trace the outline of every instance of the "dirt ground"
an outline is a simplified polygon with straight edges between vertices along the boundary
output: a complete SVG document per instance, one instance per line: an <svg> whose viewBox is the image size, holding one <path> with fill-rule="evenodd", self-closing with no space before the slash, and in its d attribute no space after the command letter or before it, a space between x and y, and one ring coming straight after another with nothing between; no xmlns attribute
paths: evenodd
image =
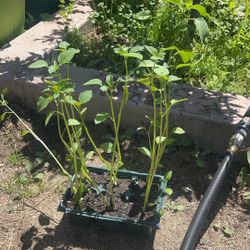
<svg viewBox="0 0 250 250"><path fill-rule="evenodd" d="M38 143L30 136L23 137L21 124L14 119L8 118L4 123L0 123L0 226L1 230L0 239L0 249L4 250L27 249L91 249L106 250L139 249L172 250L179 249L185 233L202 196L212 177L221 158L212 154L206 155L204 159L205 167L198 167L195 163L193 155L195 150L191 147L178 147L167 154L163 161L163 168L159 171L163 173L169 170L173 170L173 176L170 185L174 192L172 196L166 201L164 214L161 223L161 227L152 237L146 238L137 237L125 232L110 231L102 229L95 225L82 226L70 225L66 217L61 213L57 211L58 204L67 185L65 177L61 176L56 169L52 160L48 159L44 162L39 162L37 170L43 174L42 181L38 182L32 177L29 181L24 183L17 178L18 174L25 172L27 161L37 162L37 155L44 151ZM241 165L236 164L233 172L224 187L219 198L215 203L203 230L203 235L197 249L233 249L246 250L250 249L250 209L242 205L239 184L239 173ZM17 107L15 107L20 114L49 145L60 152L56 134L54 128L44 128L42 118L37 116L33 112L25 113ZM131 139L124 140L123 144L126 166L130 166L145 172L147 168L147 162L141 154L137 152L136 148L141 139L135 136L132 142ZM98 137L103 130L101 126L94 131ZM94 157L89 164L100 164Z"/></svg>

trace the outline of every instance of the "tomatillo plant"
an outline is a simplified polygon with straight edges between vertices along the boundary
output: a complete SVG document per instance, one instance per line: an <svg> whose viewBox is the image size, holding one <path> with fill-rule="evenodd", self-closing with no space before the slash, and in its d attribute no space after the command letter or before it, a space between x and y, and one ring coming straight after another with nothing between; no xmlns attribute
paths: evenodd
<svg viewBox="0 0 250 250"><path fill-rule="evenodd" d="M169 114L172 107L177 104L188 99L179 99L181 100L171 99L170 95L172 82L181 79L170 74L167 64L164 62L165 52L169 48L158 50L150 46L145 46L146 51L150 54L150 60L141 60L139 66L143 71L143 77L137 80L141 83L149 90L153 100L153 112L152 116L146 116L149 122L148 127L141 127L137 130L145 130L148 138L149 148L145 147L139 147L138 150L151 159L150 167L147 178L147 183L143 209L144 213L148 204L150 192L157 169L160 165L160 162L167 146L168 146L174 141L173 136L175 134L181 134L185 133L183 129L179 127L173 128L170 132L169 123ZM171 194L173 190L169 189L166 189L166 193ZM167 174L165 179L169 179L169 175Z"/></svg>
<svg viewBox="0 0 250 250"><path fill-rule="evenodd" d="M125 77L114 80L113 75L107 75L105 83L97 79L91 80L83 85L87 86L92 85L97 85L101 91L105 93L109 101L110 113L105 112L96 114L96 116L94 120L95 124L99 124L109 119L114 130L114 140L111 142L109 141L102 144L101 147L105 153L109 153L111 156L109 161L104 159L101 155L95 143L92 139L86 127L86 131L92 144L95 149L95 151L100 157L100 158L109 171L109 180L110 208L113 209L115 205L114 195L113 191L113 187L117 184L117 174L119 169L123 166L119 135L120 128L122 115L125 106L128 100L129 94L128 88L128 84L130 79L129 74L128 63L128 59L131 58L142 60L143 58L140 53L132 52L128 47L122 46L113 50L118 55L123 57L124 61L125 73ZM119 95L119 88L122 88L122 95L120 104L117 112L115 112L115 102L117 102L115 95L118 93Z"/></svg>
<svg viewBox="0 0 250 250"><path fill-rule="evenodd" d="M64 145L68 153L66 159L72 168L75 177L72 186L72 192L74 195L74 199L78 204L84 194L89 191L86 184L90 184L103 199L103 200L107 206L107 202L104 198L103 194L99 190L97 185L90 175L86 165L86 156L81 146L81 138L86 127L84 120L87 109L86 105L92 98L92 90L86 90L80 93L77 100L75 100L73 95L75 91L75 84L71 82L69 71L69 66L75 54L79 53L79 50L70 47L70 45L66 42L61 42L58 49L59 53L57 57L50 66L45 60L39 60L31 64L29 67L34 69L41 68L47 68L52 79L46 81L47 87L43 92L45 94L39 98L37 103L39 111L42 111L47 108L49 104L53 104L53 110L47 113L45 121L46 126L54 115L57 121L57 127L60 139ZM62 71L62 67L66 67L66 77L63 76Z"/></svg>

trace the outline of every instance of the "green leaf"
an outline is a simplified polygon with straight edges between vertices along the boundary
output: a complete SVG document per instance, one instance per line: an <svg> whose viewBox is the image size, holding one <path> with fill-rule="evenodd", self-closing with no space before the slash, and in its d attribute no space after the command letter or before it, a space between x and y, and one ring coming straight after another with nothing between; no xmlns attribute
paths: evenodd
<svg viewBox="0 0 250 250"><path fill-rule="evenodd" d="M179 54L184 64L188 63L192 57L193 56L193 52L191 51L185 51L183 50L179 52Z"/></svg>
<svg viewBox="0 0 250 250"><path fill-rule="evenodd" d="M38 173L33 176L35 180L39 181L43 181L44 177L43 173Z"/></svg>
<svg viewBox="0 0 250 250"><path fill-rule="evenodd" d="M164 142L167 138L168 137L158 136L155 138L156 143L159 144Z"/></svg>
<svg viewBox="0 0 250 250"><path fill-rule="evenodd" d="M85 86L92 86L90 85L102 86L102 80L98 79L93 79L91 80L90 80L83 84Z"/></svg>
<svg viewBox="0 0 250 250"><path fill-rule="evenodd" d="M178 134L184 134L185 132L182 128L178 127L176 127L172 129L171 133Z"/></svg>
<svg viewBox="0 0 250 250"><path fill-rule="evenodd" d="M114 49L114 52L119 55L125 57L127 55L129 48L130 47L125 46L121 46L119 47Z"/></svg>
<svg viewBox="0 0 250 250"><path fill-rule="evenodd" d="M129 51L131 53L135 53L143 50L145 48L142 46L136 46L132 47Z"/></svg>
<svg viewBox="0 0 250 250"><path fill-rule="evenodd" d="M49 66L48 70L49 74L51 74L55 72L59 69L59 65L56 63L53 65Z"/></svg>
<svg viewBox="0 0 250 250"><path fill-rule="evenodd" d="M164 176L165 180L168 181L172 178L173 172L174 171L168 171Z"/></svg>
<svg viewBox="0 0 250 250"><path fill-rule="evenodd" d="M145 147L138 147L138 150L146 156L150 158L151 158L151 154L149 150L150 149L148 149Z"/></svg>
<svg viewBox="0 0 250 250"><path fill-rule="evenodd" d="M206 37L209 35L209 28L207 23L205 19L203 18L195 18L194 23L197 31L200 38L201 42L204 42Z"/></svg>
<svg viewBox="0 0 250 250"><path fill-rule="evenodd" d="M143 60L139 65L139 67L147 67L145 68L155 67L156 65L156 63L150 60Z"/></svg>
<svg viewBox="0 0 250 250"><path fill-rule="evenodd" d="M193 5L193 0L184 0L185 3L187 7L189 7Z"/></svg>
<svg viewBox="0 0 250 250"><path fill-rule="evenodd" d="M68 42L64 41L63 41L59 43L58 47L63 49L67 49L70 45Z"/></svg>
<svg viewBox="0 0 250 250"><path fill-rule="evenodd" d="M179 212L184 211L185 208L184 205L180 204L177 204L173 210L175 212Z"/></svg>
<svg viewBox="0 0 250 250"><path fill-rule="evenodd" d="M160 67L155 67L154 69L154 73L158 75L159 76L168 76L169 75L169 71L166 67L162 66L158 66Z"/></svg>
<svg viewBox="0 0 250 250"><path fill-rule="evenodd" d="M176 67L176 69L178 69L186 67L191 67L191 64L189 63L185 63L183 64L178 64Z"/></svg>
<svg viewBox="0 0 250 250"><path fill-rule="evenodd" d="M96 114L96 116L94 120L95 124L98 124L103 122L109 118L109 113L105 112L104 113L100 113Z"/></svg>
<svg viewBox="0 0 250 250"><path fill-rule="evenodd" d="M64 100L66 100L64 101L70 104L75 105L77 104L77 101L74 100L72 96L69 96L67 95Z"/></svg>
<svg viewBox="0 0 250 250"><path fill-rule="evenodd" d="M143 59L143 56L139 53L133 53L129 52L131 53L127 53L127 57L131 58L135 58L141 60Z"/></svg>
<svg viewBox="0 0 250 250"><path fill-rule="evenodd" d="M113 84L113 75L109 74L106 76L106 82L108 86L112 86Z"/></svg>
<svg viewBox="0 0 250 250"><path fill-rule="evenodd" d="M137 79L137 81L138 82L148 87L151 85L151 82L149 78L141 78Z"/></svg>
<svg viewBox="0 0 250 250"><path fill-rule="evenodd" d="M30 161L28 161L25 166L25 168L28 174L29 172L29 175L32 171L33 167L33 163Z"/></svg>
<svg viewBox="0 0 250 250"><path fill-rule="evenodd" d="M229 2L229 9L234 9L236 6L236 0L233 0Z"/></svg>
<svg viewBox="0 0 250 250"><path fill-rule="evenodd" d="M1 97L4 97L6 94L8 90L9 89L5 88L1 90Z"/></svg>
<svg viewBox="0 0 250 250"><path fill-rule="evenodd" d="M92 158L95 152L93 151L89 151L86 155L87 156L85 156L87 160L88 158L88 160Z"/></svg>
<svg viewBox="0 0 250 250"><path fill-rule="evenodd" d="M87 109L87 107L84 107L80 112L81 115L84 115L86 113Z"/></svg>
<svg viewBox="0 0 250 250"><path fill-rule="evenodd" d="M175 50L179 52L180 51L178 47L176 46L171 46L166 48L160 49L163 51L168 51Z"/></svg>
<svg viewBox="0 0 250 250"><path fill-rule="evenodd" d="M243 194L243 198L246 200L250 200L250 192L244 192Z"/></svg>
<svg viewBox="0 0 250 250"><path fill-rule="evenodd" d="M53 99L53 98L49 96L50 97L41 97L43 96L39 97L37 103L39 113L40 112L46 108Z"/></svg>
<svg viewBox="0 0 250 250"><path fill-rule="evenodd" d="M213 226L213 228L215 231L219 231L220 227L221 229L221 224L217 223L216 222Z"/></svg>
<svg viewBox="0 0 250 250"><path fill-rule="evenodd" d="M79 100L81 104L84 104L88 103L91 99L93 95L93 92L90 90L85 90L87 91L83 91L79 96Z"/></svg>
<svg viewBox="0 0 250 250"><path fill-rule="evenodd" d="M44 160L40 157L36 157L34 161L33 162L34 167L36 167L40 165L43 161Z"/></svg>
<svg viewBox="0 0 250 250"><path fill-rule="evenodd" d="M35 69L41 68L48 67L48 63L46 61L42 60L38 60L36 61L30 65L29 64L28 68Z"/></svg>
<svg viewBox="0 0 250 250"><path fill-rule="evenodd" d="M173 190L170 188L166 188L165 191L166 194L170 196L173 194Z"/></svg>
<svg viewBox="0 0 250 250"><path fill-rule="evenodd" d="M73 152L76 152L78 148L78 143L75 142L71 144L71 148Z"/></svg>
<svg viewBox="0 0 250 250"><path fill-rule="evenodd" d="M140 127L139 127L135 130L137 131L146 130L146 128L142 126Z"/></svg>
<svg viewBox="0 0 250 250"><path fill-rule="evenodd" d="M189 8L192 9L193 9L199 12L200 15L204 17L209 16L209 14L207 12L205 7L201 5L197 4L193 5Z"/></svg>
<svg viewBox="0 0 250 250"><path fill-rule="evenodd" d="M249 166L250 164L250 150L248 151L247 152L247 159Z"/></svg>
<svg viewBox="0 0 250 250"><path fill-rule="evenodd" d="M6 117L6 116L8 113L9 112L5 112L1 114L0 117L0 121L4 121Z"/></svg>
<svg viewBox="0 0 250 250"><path fill-rule="evenodd" d="M157 49L152 46L145 46L146 50L152 55L154 55L158 54L158 53Z"/></svg>
<svg viewBox="0 0 250 250"><path fill-rule="evenodd" d="M64 64L71 62L72 58L73 60L74 55L80 52L80 50L79 49L71 48L67 49L69 50L64 51L59 54L57 59L59 64L61 65Z"/></svg>
<svg viewBox="0 0 250 250"><path fill-rule="evenodd" d="M228 227L223 227L222 230L225 236L227 237L231 237L233 235L234 231Z"/></svg>
<svg viewBox="0 0 250 250"><path fill-rule="evenodd" d="M174 213L183 211L185 209L184 205L176 203L177 202L171 201L169 205L168 204L169 207Z"/></svg>
<svg viewBox="0 0 250 250"><path fill-rule="evenodd" d="M170 75L168 81L170 82L179 81L183 79L173 75Z"/></svg>
<svg viewBox="0 0 250 250"><path fill-rule="evenodd" d="M78 120L74 119L68 119L68 125L71 126L75 126L80 125L80 122Z"/></svg>
<svg viewBox="0 0 250 250"><path fill-rule="evenodd" d="M97 188L92 188L96 191L97 195L98 195L102 193L104 193L108 191L104 188L103 184L100 184L100 186L99 184Z"/></svg>
<svg viewBox="0 0 250 250"><path fill-rule="evenodd" d="M159 214L161 218L163 216L165 212L164 209L160 209Z"/></svg>
<svg viewBox="0 0 250 250"><path fill-rule="evenodd" d="M106 142L100 145L100 146L103 150L105 153L112 153L113 151L113 143L109 142Z"/></svg>
<svg viewBox="0 0 250 250"><path fill-rule="evenodd" d="M22 133L21 134L23 137L31 133L30 132L29 130L24 130L20 132Z"/></svg>
<svg viewBox="0 0 250 250"><path fill-rule="evenodd" d="M170 102L171 106L173 106L180 103L188 100L187 98L182 98L184 99L172 99Z"/></svg>
<svg viewBox="0 0 250 250"><path fill-rule="evenodd" d="M103 92L107 92L108 90L109 89L107 85L104 85L100 87L100 90Z"/></svg>
<svg viewBox="0 0 250 250"><path fill-rule="evenodd" d="M152 16L150 11L148 10L144 11L141 11L135 14L134 13L134 17L135 19L143 21L148 19Z"/></svg>
<svg viewBox="0 0 250 250"><path fill-rule="evenodd" d="M201 168L204 168L205 166L205 162L202 160L198 158L196 158L195 161L196 165Z"/></svg>
<svg viewBox="0 0 250 250"><path fill-rule="evenodd" d="M55 112L56 111L51 111L53 112L49 112L46 116L45 122L45 126L47 126L50 120Z"/></svg>

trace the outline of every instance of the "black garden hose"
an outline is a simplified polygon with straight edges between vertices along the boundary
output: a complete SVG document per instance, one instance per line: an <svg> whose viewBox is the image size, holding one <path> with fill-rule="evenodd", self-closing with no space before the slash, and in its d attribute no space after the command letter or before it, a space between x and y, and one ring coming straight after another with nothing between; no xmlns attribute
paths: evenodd
<svg viewBox="0 0 250 250"><path fill-rule="evenodd" d="M218 195L221 188L226 179L232 165L233 160L235 155L241 148L242 144L250 133L250 105L247 111L242 119L239 123L237 127L236 132L231 138L229 143L229 147L224 158L222 162L219 166L216 172L214 177L206 191L203 198L200 203L193 218L186 234L183 241L180 250L192 250L196 248L198 242L197 241L200 235L200 232L210 210L213 204L215 199Z"/></svg>

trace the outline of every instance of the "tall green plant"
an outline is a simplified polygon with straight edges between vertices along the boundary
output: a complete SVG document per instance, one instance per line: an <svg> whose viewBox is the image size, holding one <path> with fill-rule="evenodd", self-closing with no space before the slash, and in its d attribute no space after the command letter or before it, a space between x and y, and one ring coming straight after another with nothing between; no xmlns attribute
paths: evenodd
<svg viewBox="0 0 250 250"><path fill-rule="evenodd" d="M46 126L54 115L57 121L57 127L60 139L67 151L67 156L66 158L72 168L71 170L74 174L75 178L72 184L72 190L75 199L78 203L84 193L88 191L87 184L93 186L102 197L105 203L103 195L98 191L98 187L97 185L90 175L86 165L86 155L81 146L81 138L85 129L85 117L87 110L86 104L92 99L92 90L87 90L80 93L77 100L74 98L75 84L71 82L70 75L69 66L75 54L79 53L79 50L70 47L68 43L65 42L61 42L58 49L59 53L57 57L50 66L45 60L39 60L31 64L29 67L34 69L41 68L47 68L52 79L46 81L47 87L43 92L43 96L39 97L38 102L38 109L40 112L46 109L49 104L53 104L53 109L47 113L45 121ZM66 70L66 76L62 75L63 66Z"/></svg>
<svg viewBox="0 0 250 250"><path fill-rule="evenodd" d="M85 127L88 136L96 152L101 160L104 164L104 166L108 168L109 172L109 183L110 205L111 208L114 208L115 204L115 199L113 191L113 187L117 184L117 175L118 171L123 165L121 148L120 147L120 137L119 133L121 124L122 115L129 96L128 85L130 79L129 74L128 62L129 58L142 59L142 55L138 53L130 51L128 47L123 46L115 49L114 48L114 52L124 58L125 77L123 78L114 79L113 75L107 75L105 83L103 83L99 80L92 80L84 84L86 86L93 85L97 85L101 91L105 93L109 101L110 112L97 113L94 120L95 124L99 124L109 119L113 128L114 132L114 137L113 141L109 141L102 144L101 145L103 152L110 154L110 158L108 160L103 157L100 152L98 148L87 129L87 127ZM122 91L120 102L116 111L115 108L119 101L118 102L116 95L118 91Z"/></svg>
<svg viewBox="0 0 250 250"><path fill-rule="evenodd" d="M149 46L145 46L146 51L150 54L150 59L142 60L140 61L139 68L143 69L144 76L137 80L147 88L152 97L153 113L154 114L146 116L149 123L147 127L141 127L137 130L143 130L147 133L149 148L145 146L137 148L146 156L149 157L151 161L147 179L147 183L145 197L143 207L143 211L145 212L148 204L151 190L155 175L158 168L160 166L162 157L167 147L174 141L173 136L175 134L183 134L184 130L178 127L174 128L170 131L169 122L169 115L170 111L173 106L186 100L186 99L175 100L171 98L171 86L172 82L180 80L179 78L170 74L169 67L164 61L165 51L173 48L157 50L156 48ZM166 192L171 195L172 190L168 188ZM169 177L169 173L165 177L168 181Z"/></svg>

